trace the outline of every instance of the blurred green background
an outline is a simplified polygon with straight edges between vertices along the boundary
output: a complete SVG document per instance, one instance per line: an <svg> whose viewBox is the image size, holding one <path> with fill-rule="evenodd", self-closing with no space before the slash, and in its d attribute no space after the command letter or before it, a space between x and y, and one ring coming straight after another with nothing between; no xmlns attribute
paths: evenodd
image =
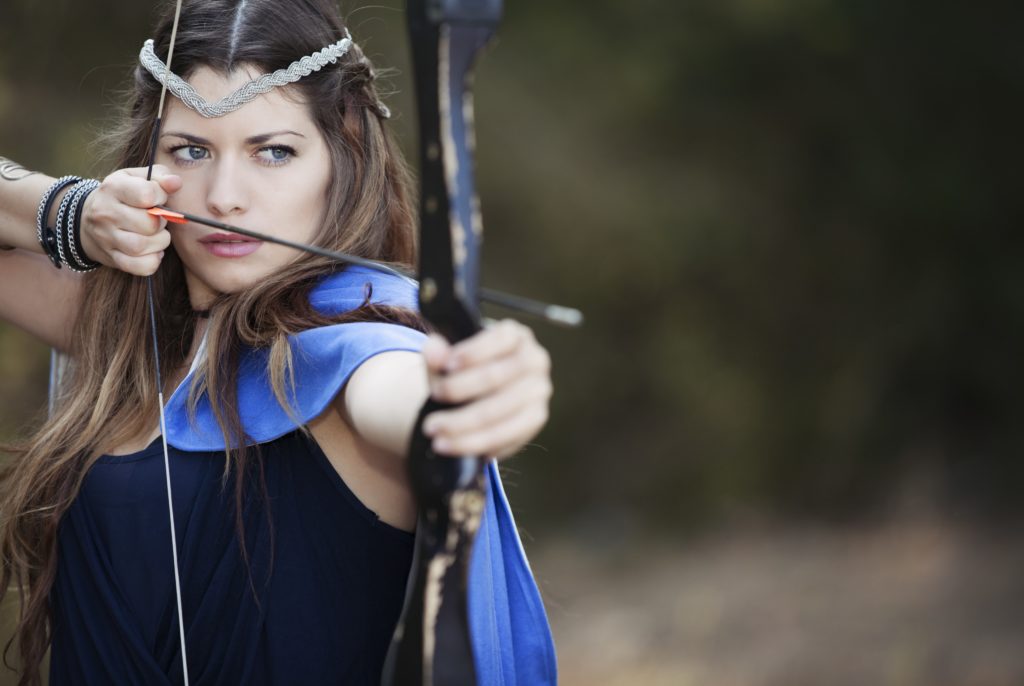
<svg viewBox="0 0 1024 686"><path fill-rule="evenodd" d="M509 0L499 39L477 72L478 175L486 226L485 284L582 308L589 318L582 332L534 327L554 356L556 389L551 424L531 449L507 465L507 481L559 637L565 684L1024 684L1024 658L1016 658L1024 622L1008 610L1024 600L1024 561L1018 553L1024 431L1018 367L1024 324L1018 179L1024 54L1017 5L803 0L559 0ZM155 13L150 2L0 0L0 154L51 174L106 174L91 143L106 123ZM393 67L391 104L406 150L414 150L415 122L401 4L391 0L368 7L346 1L353 34L379 67ZM47 351L0 323L0 427L6 439L23 431L44 400Z"/></svg>

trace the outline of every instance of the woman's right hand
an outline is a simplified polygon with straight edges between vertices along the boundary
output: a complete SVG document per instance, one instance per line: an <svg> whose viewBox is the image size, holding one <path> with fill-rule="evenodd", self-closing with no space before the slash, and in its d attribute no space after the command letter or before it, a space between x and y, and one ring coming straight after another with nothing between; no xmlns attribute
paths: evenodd
<svg viewBox="0 0 1024 686"><path fill-rule="evenodd" d="M106 177L96 191L89 195L83 208L81 230L81 247L90 259L134 275L148 276L156 271L171 240L170 234L166 229L166 220L147 214L147 209L166 203L169 196L182 187L181 177L171 174L163 165L154 165L151 181L146 180L148 168L135 168L118 170Z"/></svg>

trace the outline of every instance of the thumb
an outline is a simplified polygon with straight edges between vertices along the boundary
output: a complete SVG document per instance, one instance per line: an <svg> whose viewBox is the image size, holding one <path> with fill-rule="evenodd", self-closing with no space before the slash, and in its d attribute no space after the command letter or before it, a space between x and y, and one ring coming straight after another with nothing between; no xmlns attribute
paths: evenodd
<svg viewBox="0 0 1024 686"><path fill-rule="evenodd" d="M155 178L155 179L166 193L172 194L180 190L183 184L181 177L173 174L166 174Z"/></svg>

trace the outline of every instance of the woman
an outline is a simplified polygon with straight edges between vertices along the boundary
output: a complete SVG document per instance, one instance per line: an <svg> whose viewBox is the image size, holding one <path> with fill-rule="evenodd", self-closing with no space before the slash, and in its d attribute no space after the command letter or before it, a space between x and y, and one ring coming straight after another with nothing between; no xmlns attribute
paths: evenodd
<svg viewBox="0 0 1024 686"><path fill-rule="evenodd" d="M411 556L415 510L402 462L419 409L428 396L466 406L430 415L424 426L439 453L508 456L530 440L546 421L550 385L548 356L525 327L505 321L454 347L425 334L415 308L415 285L399 277L354 267L191 223L169 230L145 211L157 204L292 240L409 267L414 261L414 221L406 168L385 124L371 69L328 0L194 0L183 7L171 69L196 91L198 101L168 97L152 181L146 181L149 141L165 73L137 67L128 116L115 136L119 169L100 184L62 184L7 163L0 176L0 262L0 315L71 355L72 364L52 414L4 473L0 541L4 562L2 588L19 585L25 599L17 634L25 684L39 683L40 661L52 640L51 683L172 684L183 680L155 371L144 278L152 274L166 409L186 651L191 684L379 684L381 665L401 607ZM481 537L488 554L474 556L471 595L475 655L481 683L554 683L554 663L548 627L493 469ZM322 67L250 100L234 97L240 87L305 57L331 53ZM149 59L167 59L171 20L160 21ZM83 275L55 269L42 252L73 266L101 268ZM62 239L47 245L46 227L66 226ZM39 209L43 246L32 228Z"/></svg>

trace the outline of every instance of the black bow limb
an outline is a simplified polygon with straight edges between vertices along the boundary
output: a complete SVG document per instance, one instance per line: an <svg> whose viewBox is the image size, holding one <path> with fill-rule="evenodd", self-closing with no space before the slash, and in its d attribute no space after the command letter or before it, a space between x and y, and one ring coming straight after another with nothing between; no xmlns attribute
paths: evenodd
<svg viewBox="0 0 1024 686"><path fill-rule="evenodd" d="M421 183L420 208L420 310L428 321L453 344L480 331L479 292L479 262L483 226L473 180L472 71L477 56L494 34L502 13L502 0L409 0L407 6L420 124ZM485 504L484 460L478 455L436 456L421 428L426 415L447 406L430 399L421 411L409 451L408 466L418 514L414 559L405 604L385 665L382 686L477 686L468 615L468 579L470 555Z"/></svg>

